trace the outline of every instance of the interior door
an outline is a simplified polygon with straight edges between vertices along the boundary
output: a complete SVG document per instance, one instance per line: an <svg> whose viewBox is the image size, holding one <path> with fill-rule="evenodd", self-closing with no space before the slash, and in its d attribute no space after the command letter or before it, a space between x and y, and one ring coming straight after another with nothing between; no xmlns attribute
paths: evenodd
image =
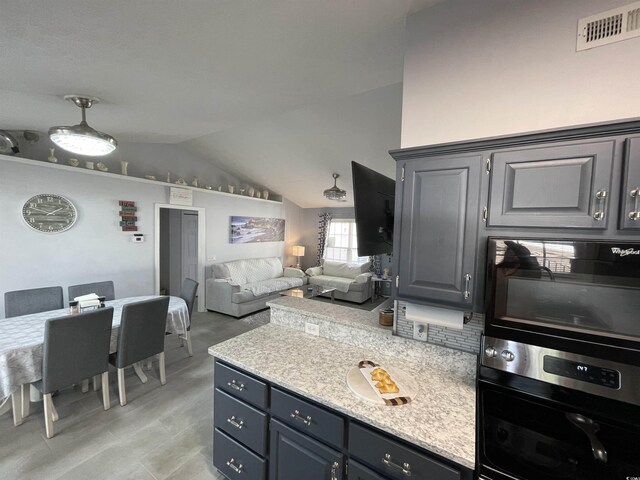
<svg viewBox="0 0 640 480"><path fill-rule="evenodd" d="M187 211L182 211L182 279L189 278L197 280L198 254L198 216L197 212Z"/></svg>

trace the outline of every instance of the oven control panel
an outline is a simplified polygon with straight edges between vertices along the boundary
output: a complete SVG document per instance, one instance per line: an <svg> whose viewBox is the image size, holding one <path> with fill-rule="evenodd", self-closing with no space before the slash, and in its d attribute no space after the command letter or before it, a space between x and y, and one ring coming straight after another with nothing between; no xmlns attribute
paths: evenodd
<svg viewBox="0 0 640 480"><path fill-rule="evenodd" d="M579 380L616 389L620 387L620 372L612 369L597 366L556 357L546 354L543 358L543 365L544 371L549 373Z"/></svg>
<svg viewBox="0 0 640 480"><path fill-rule="evenodd" d="M604 397L640 405L640 367L611 361L518 342L484 336L481 365L487 367Z"/></svg>

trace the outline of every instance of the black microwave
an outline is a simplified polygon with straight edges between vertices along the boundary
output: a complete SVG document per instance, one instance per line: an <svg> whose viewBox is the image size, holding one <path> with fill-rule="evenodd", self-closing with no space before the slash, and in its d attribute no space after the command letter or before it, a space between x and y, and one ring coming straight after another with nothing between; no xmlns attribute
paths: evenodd
<svg viewBox="0 0 640 480"><path fill-rule="evenodd" d="M640 242L626 242L508 238L490 238L488 243L486 335L544 346L570 352L587 354L640 365Z"/></svg>

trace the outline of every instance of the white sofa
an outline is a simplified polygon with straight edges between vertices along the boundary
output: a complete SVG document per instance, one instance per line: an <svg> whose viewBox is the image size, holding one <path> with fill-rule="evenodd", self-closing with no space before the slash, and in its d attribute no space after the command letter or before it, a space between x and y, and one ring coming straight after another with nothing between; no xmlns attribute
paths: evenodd
<svg viewBox="0 0 640 480"><path fill-rule="evenodd" d="M206 281L206 309L238 317L266 308L266 302L279 297L278 292L303 285L307 283L307 279L303 271L295 268L283 268L280 258L275 257L269 258L257 258L236 260L214 264L210 267L208 273L210 277Z"/></svg>
<svg viewBox="0 0 640 480"><path fill-rule="evenodd" d="M307 268L306 273L309 277L309 283L326 287L332 287L336 289L334 295L336 299L349 301L358 303L362 303L371 298L372 294L372 273L369 272L370 266L369 262L362 264L353 264L342 262L324 260L322 266Z"/></svg>

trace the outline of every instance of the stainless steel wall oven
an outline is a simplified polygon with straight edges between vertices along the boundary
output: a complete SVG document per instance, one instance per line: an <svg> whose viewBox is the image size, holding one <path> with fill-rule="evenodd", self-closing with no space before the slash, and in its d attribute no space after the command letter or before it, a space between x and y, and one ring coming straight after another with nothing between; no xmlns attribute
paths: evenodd
<svg viewBox="0 0 640 480"><path fill-rule="evenodd" d="M640 480L640 247L639 243L495 238L489 240L487 317L478 378L478 459L481 478L495 480L517 479L530 480L564 479L587 480Z"/></svg>

